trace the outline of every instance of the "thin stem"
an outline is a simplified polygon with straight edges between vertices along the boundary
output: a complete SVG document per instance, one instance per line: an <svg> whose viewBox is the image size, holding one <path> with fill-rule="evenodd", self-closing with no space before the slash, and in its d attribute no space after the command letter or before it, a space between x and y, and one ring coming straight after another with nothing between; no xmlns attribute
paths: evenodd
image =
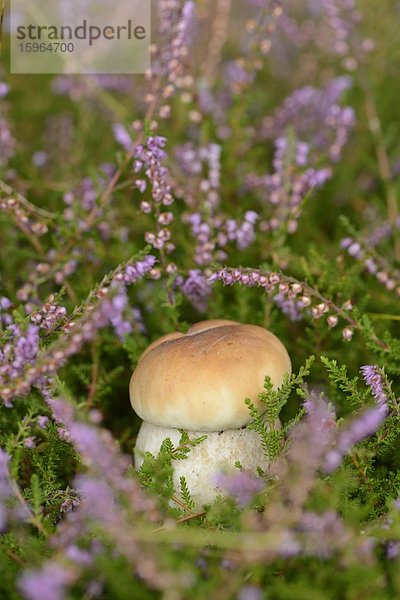
<svg viewBox="0 0 400 600"><path fill-rule="evenodd" d="M18 486L14 481L10 479L10 483L13 490L15 496L23 507L30 515L29 522L37 528L44 537L47 537L47 532L40 521L36 517L32 512L29 507L22 495L22 494Z"/></svg>
<svg viewBox="0 0 400 600"><path fill-rule="evenodd" d="M193 515L193 511L175 496L174 495L171 499L177 504L181 507L187 512L192 515Z"/></svg>
<svg viewBox="0 0 400 600"><path fill-rule="evenodd" d="M200 511L202 512L192 513L191 515L183 516L177 519L177 523L182 523L190 521L194 519L199 518L205 515L207 513L204 511Z"/></svg>
<svg viewBox="0 0 400 600"><path fill-rule="evenodd" d="M10 550L6 550L5 552L10 559L11 560L17 564L22 567L25 567L26 564L24 560L20 558L20 557Z"/></svg>
<svg viewBox="0 0 400 600"><path fill-rule="evenodd" d="M31 212L36 214L47 219L56 219L56 214L43 209L38 207L28 200L22 195L16 191L2 180L0 180L0 190L12 198L13 197L21 204Z"/></svg>

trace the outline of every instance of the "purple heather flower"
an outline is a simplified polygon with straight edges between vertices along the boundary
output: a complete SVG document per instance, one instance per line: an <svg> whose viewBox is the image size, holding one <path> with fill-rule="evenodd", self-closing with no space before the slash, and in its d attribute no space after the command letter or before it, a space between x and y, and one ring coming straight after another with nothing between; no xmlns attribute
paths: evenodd
<svg viewBox="0 0 400 600"><path fill-rule="evenodd" d="M364 263L365 267L369 273L373 275L377 274L378 270L378 267L376 263L372 257L368 257L370 258L365 259Z"/></svg>
<svg viewBox="0 0 400 600"><path fill-rule="evenodd" d="M360 415L353 419L352 422L340 431L335 448L328 452L326 457L325 470L330 473L338 467L343 457L358 443L362 440L376 433L382 424L386 417L386 410L379 406L365 411Z"/></svg>
<svg viewBox="0 0 400 600"><path fill-rule="evenodd" d="M27 448L32 449L36 447L36 445L35 438L31 436L29 437L27 437L24 441L24 446Z"/></svg>
<svg viewBox="0 0 400 600"><path fill-rule="evenodd" d="M353 110L349 107L342 108L338 103L342 94L351 84L351 79L347 77L340 77L330 82L325 88L320 89L309 86L297 90L284 101L283 105L275 110L272 116L265 118L263 132L264 136L271 139L276 139L289 125L294 131L297 139L306 142L306 146L297 149L298 164L307 160L309 151L316 158L323 153L335 163L340 157L342 148L346 144L354 124L355 118Z"/></svg>
<svg viewBox="0 0 400 600"><path fill-rule="evenodd" d="M284 558L288 558L299 555L301 552L301 545L296 539L293 533L289 530L283 530L281 533L281 538L279 551L279 555Z"/></svg>
<svg viewBox="0 0 400 600"><path fill-rule="evenodd" d="M63 600L66 596L66 588L73 580L73 575L70 570L53 561L47 561L40 571L31 572L27 570L21 577L19 583L19 588L26 600Z"/></svg>
<svg viewBox="0 0 400 600"><path fill-rule="evenodd" d="M38 425L41 429L45 429L49 421L49 417L45 416L42 415L37 418L37 423Z"/></svg>
<svg viewBox="0 0 400 600"><path fill-rule="evenodd" d="M43 151L38 151L34 153L32 157L32 161L33 165L39 168L43 167L47 164L49 157L47 153Z"/></svg>
<svg viewBox="0 0 400 600"><path fill-rule="evenodd" d="M397 558L400 552L400 542L398 541L389 541L386 547L386 553L387 557L391 560Z"/></svg>
<svg viewBox="0 0 400 600"><path fill-rule="evenodd" d="M168 84L169 98L173 95L177 80L184 82L187 71L187 58L189 54L189 49L192 39L191 33L195 19L195 2L189 0L183 3L165 0L161 0L158 4L159 22L159 33L163 43L157 57L155 57L152 68L153 72L165 76Z"/></svg>
<svg viewBox="0 0 400 600"><path fill-rule="evenodd" d="M374 365L365 365L360 369L367 384L370 388L372 393L379 407L386 411L388 410L387 399L386 393L383 388L384 382L382 375L378 367Z"/></svg>
<svg viewBox="0 0 400 600"><path fill-rule="evenodd" d="M301 204L305 196L315 188L321 187L332 175L331 169L327 167L312 168L308 159L308 152L305 151L306 144L280 136L275 141L275 152L273 161L274 173L259 176L253 173L249 174L246 179L247 188L260 190L264 202L270 204L272 209L272 217L267 221L263 221L261 225L264 231L271 231L279 229L283 223L290 234L297 230L297 221L301 212Z"/></svg>
<svg viewBox="0 0 400 600"><path fill-rule="evenodd" d="M298 321L303 320L304 316L302 312L303 306L300 300L293 298L289 298L281 293L277 293L273 298L274 301L283 313L289 317L291 321Z"/></svg>
<svg viewBox="0 0 400 600"><path fill-rule="evenodd" d="M65 554L67 558L76 563L80 565L89 565L93 562L93 558L89 552L80 548L74 544L70 544L65 550Z"/></svg>
<svg viewBox="0 0 400 600"><path fill-rule="evenodd" d="M216 485L235 498L238 504L242 506L249 504L256 494L257 494L263 489L264 485L263 481L259 478L255 477L250 471L242 470L235 473L221 473L216 476L215 481Z"/></svg>
<svg viewBox="0 0 400 600"><path fill-rule="evenodd" d="M262 591L259 587L252 585L245 585L245 586L241 588L237 597L237 600L261 600L263 595Z"/></svg>
<svg viewBox="0 0 400 600"><path fill-rule="evenodd" d="M300 519L298 529L304 537L304 546L305 552L311 553L322 558L327 558L332 555L336 548L348 543L348 533L343 522L339 516L335 511L331 510L321 514L308 511L304 512Z"/></svg>
<svg viewBox="0 0 400 600"><path fill-rule="evenodd" d="M347 249L349 255L353 257L360 258L362 258L363 254L360 244L357 242L353 242Z"/></svg>
<svg viewBox="0 0 400 600"><path fill-rule="evenodd" d="M341 248L345 249L349 248L349 246L353 243L353 239L350 237L346 237L341 240L340 245Z"/></svg>
<svg viewBox="0 0 400 600"><path fill-rule="evenodd" d="M133 143L132 139L125 127L121 123L117 123L113 125L113 131L115 139L120 145L122 145L125 150L128 151L132 149Z"/></svg>
<svg viewBox="0 0 400 600"><path fill-rule="evenodd" d="M119 295L113 304L113 298L106 291L105 295L99 295L99 300L73 327L67 341L61 348L57 348L52 352L42 351L40 370L35 364L39 346L38 326L30 324L23 334L17 325L10 325L9 330L10 335L6 344L0 351L0 377L1 397L6 407L10 407L12 399L18 395L25 395L33 385L42 385L46 382L46 378L54 373L73 355L78 353L85 342L93 339L98 329L105 327L113 321L120 333L124 333L127 327L122 321L121 316L123 308L124 299ZM148 256L130 266L128 273L118 273L110 286L132 283L149 271L156 260L153 256ZM23 373L23 381L18 381L18 385L13 385L13 380L17 379Z"/></svg>
<svg viewBox="0 0 400 600"><path fill-rule="evenodd" d="M128 265L125 269L123 276L124 282L129 285L134 283L142 277L152 269L156 263L156 258L152 255L147 255L143 260L138 261L132 265Z"/></svg>
<svg viewBox="0 0 400 600"><path fill-rule="evenodd" d="M8 94L9 90L9 86L3 82L0 82L0 98L3 98Z"/></svg>
<svg viewBox="0 0 400 600"><path fill-rule="evenodd" d="M312 425L313 430L328 433L336 426L336 414L333 406L324 399L320 397L313 391L306 399L303 404L306 411L307 419Z"/></svg>
<svg viewBox="0 0 400 600"><path fill-rule="evenodd" d="M250 85L254 78L254 73L245 67L239 60L233 60L226 63L224 76L231 87L235 90L239 90Z"/></svg>
<svg viewBox="0 0 400 600"><path fill-rule="evenodd" d="M194 269L189 271L189 277L184 282L181 287L182 292L199 312L203 312L206 311L208 299L211 293L211 289L206 277L199 269Z"/></svg>
<svg viewBox="0 0 400 600"><path fill-rule="evenodd" d="M103 303L103 310L107 315L119 339L123 342L127 334L131 333L132 329L132 324L124 318L123 314L128 304L128 300L125 285L118 283L114 283L111 288L114 293L113 297Z"/></svg>
<svg viewBox="0 0 400 600"><path fill-rule="evenodd" d="M9 310L12 306L12 302L6 297L0 297L0 309L3 310Z"/></svg>
<svg viewBox="0 0 400 600"><path fill-rule="evenodd" d="M7 328L10 335L8 340L0 350L0 385L5 385L11 380L17 378L26 367L33 363L39 350L39 329L34 325L28 325L26 331L22 332L19 326L12 324ZM8 397L3 394L3 401L6 407L12 406Z"/></svg>
<svg viewBox="0 0 400 600"><path fill-rule="evenodd" d="M154 202L159 205L170 206L173 202L171 179L168 169L163 164L166 154L163 149L166 143L166 138L159 136L152 136L146 139L146 144L138 144L135 148L133 169L135 173L143 172L146 176L149 182ZM137 186L140 191L145 190L142 179L139 178Z"/></svg>

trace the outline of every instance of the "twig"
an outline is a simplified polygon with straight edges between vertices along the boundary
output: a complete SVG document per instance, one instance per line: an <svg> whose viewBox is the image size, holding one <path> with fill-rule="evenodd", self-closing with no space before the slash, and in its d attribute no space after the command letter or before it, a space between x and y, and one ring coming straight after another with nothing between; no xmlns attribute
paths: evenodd
<svg viewBox="0 0 400 600"><path fill-rule="evenodd" d="M10 478L10 483L13 490L15 496L26 511L30 514L30 519L26 522L29 522L37 528L44 537L47 537L47 532L40 521L36 517L32 512L29 507L22 495L22 494L17 484Z"/></svg>
<svg viewBox="0 0 400 600"><path fill-rule="evenodd" d="M181 501L175 496L174 495L171 499L177 504L182 507L185 511L193 515L193 511L188 507Z"/></svg>
<svg viewBox="0 0 400 600"><path fill-rule="evenodd" d="M182 523L187 522L196 518L198 518L203 516L207 513L205 511L201 511L203 512L194 513L190 515L179 517L176 522L178 523Z"/></svg>
<svg viewBox="0 0 400 600"><path fill-rule="evenodd" d="M49 219L56 219L56 214L40 208L35 205L28 200L22 195L16 191L2 180L0 180L0 191L2 191L6 194L11 197L15 197L16 200L27 208L31 213L35 213L40 216Z"/></svg>
<svg viewBox="0 0 400 600"><path fill-rule="evenodd" d="M24 567L26 563L17 555L13 552L9 550L6 550L5 552L10 559L17 564L22 567Z"/></svg>

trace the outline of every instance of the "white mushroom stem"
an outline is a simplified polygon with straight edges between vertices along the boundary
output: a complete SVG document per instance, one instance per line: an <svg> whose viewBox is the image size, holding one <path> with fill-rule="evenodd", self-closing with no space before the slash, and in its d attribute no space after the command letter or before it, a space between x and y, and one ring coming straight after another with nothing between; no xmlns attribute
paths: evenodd
<svg viewBox="0 0 400 600"><path fill-rule="evenodd" d="M216 484L216 479L219 473L239 473L234 463L239 461L243 468L252 472L256 475L258 466L264 470L269 466L258 435L255 431L245 428L240 429L231 429L219 432L204 432L188 431L189 439L195 439L207 434L207 439L191 449L186 460L173 460L174 478L174 487L179 496L180 484L180 477L184 476L193 499L198 508L205 504L209 504L219 495L225 493ZM144 421L138 435L134 453L136 470L142 465L145 452L149 452L154 456L158 455L162 442L169 437L175 448L179 445L181 434L178 429L156 426Z"/></svg>

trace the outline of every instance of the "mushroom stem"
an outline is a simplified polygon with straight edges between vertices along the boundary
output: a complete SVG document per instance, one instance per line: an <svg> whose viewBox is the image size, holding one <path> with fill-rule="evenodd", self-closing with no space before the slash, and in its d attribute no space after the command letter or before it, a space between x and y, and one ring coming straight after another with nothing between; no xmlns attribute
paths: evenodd
<svg viewBox="0 0 400 600"><path fill-rule="evenodd" d="M217 477L221 472L230 473L238 472L234 462L239 461L243 468L256 474L258 466L264 470L269 465L257 433L245 427L240 429L230 429L218 432L206 432L207 438L198 445L192 448L186 459L173 461L174 477L174 488L179 497L180 485L180 477L185 477L190 492L197 508L210 503L219 495L223 495L223 490L217 486ZM141 467L145 453L149 452L156 457L164 440L169 437L175 448L179 445L181 434L178 429L156 426L144 421L139 432L134 452L136 470ZM191 440L204 436L205 432L187 431Z"/></svg>

